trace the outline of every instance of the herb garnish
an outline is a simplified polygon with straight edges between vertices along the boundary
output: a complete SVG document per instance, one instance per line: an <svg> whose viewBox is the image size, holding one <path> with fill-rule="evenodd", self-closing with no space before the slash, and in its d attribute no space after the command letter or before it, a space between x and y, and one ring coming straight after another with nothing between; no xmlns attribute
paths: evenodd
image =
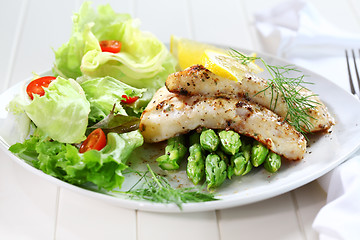
<svg viewBox="0 0 360 240"><path fill-rule="evenodd" d="M203 192L199 189L195 187L189 188L173 188L165 177L159 175L153 172L153 171L147 163L148 170L143 173L136 171L141 177L129 190L121 193L129 195L131 199L143 200L147 200L152 202L161 203L175 203L182 211L182 203L198 202L202 202L218 200L212 193L207 192ZM137 188L141 181L143 183L143 187ZM148 176L150 172L150 177Z"/></svg>
<svg viewBox="0 0 360 240"><path fill-rule="evenodd" d="M237 60L241 61L241 63L246 65L255 60L260 60L272 78L269 79L267 87L255 94L256 95L264 92L269 89L271 90L271 99L270 106L271 110L275 110L280 95L284 99L288 109L287 115L285 116L285 120L289 122L296 130L302 133L308 133L313 126L310 120L315 118L309 114L309 110L319 103L311 99L311 98L317 94L303 95L300 92L304 89L303 84L313 84L313 83L304 81L305 76L301 74L296 77L290 77L288 74L292 72L302 73L294 65L278 66L268 65L262 57L247 56L232 48L229 55Z"/></svg>

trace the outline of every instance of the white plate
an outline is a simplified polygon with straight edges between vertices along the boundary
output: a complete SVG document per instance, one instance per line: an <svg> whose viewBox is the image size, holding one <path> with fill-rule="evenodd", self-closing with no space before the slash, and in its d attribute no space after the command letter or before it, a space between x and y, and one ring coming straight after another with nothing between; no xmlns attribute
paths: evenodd
<svg viewBox="0 0 360 240"><path fill-rule="evenodd" d="M320 96L321 100L327 105L329 110L336 119L336 124L330 134L319 134L310 137L308 149L303 160L284 164L278 173L270 174L262 169L258 169L243 177L234 177L231 181L227 180L216 193L216 197L221 200L202 203L193 203L183 204L183 212L193 212L220 209L243 205L270 198L292 190L308 183L325 174L343 162L360 147L360 102L353 96L326 79L306 69L298 68L307 76L306 80L314 82L314 85L305 85ZM126 208L157 212L180 212L179 208L173 204L155 204L150 202L133 200L92 191L69 184L41 172L15 156L7 150L9 144L6 132L16 132L16 126L7 118L6 105L23 86L24 81L9 89L0 96L0 122L2 130L0 134L2 147L14 161L33 173L57 185L100 200ZM131 159L132 167L139 167L144 169L143 161L151 163L152 169L158 172L154 158L163 152L164 145L160 144L156 146L146 145L133 154ZM179 171L168 174L170 181L175 185L189 186L185 171L184 163ZM269 64L286 66L287 62L267 55L261 54ZM124 189L130 186L138 179L130 177L125 180Z"/></svg>

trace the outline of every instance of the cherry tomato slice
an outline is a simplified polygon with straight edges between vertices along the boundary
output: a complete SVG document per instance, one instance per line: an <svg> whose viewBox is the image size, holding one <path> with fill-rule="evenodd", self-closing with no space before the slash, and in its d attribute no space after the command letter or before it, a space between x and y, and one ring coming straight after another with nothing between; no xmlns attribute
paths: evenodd
<svg viewBox="0 0 360 240"><path fill-rule="evenodd" d="M52 81L56 79L56 77L50 76L44 76L46 77L41 77L34 80L29 83L26 89L27 93L32 100L34 98L33 95L34 94L38 94L39 96L43 96L45 93L43 87L46 87L47 88Z"/></svg>
<svg viewBox="0 0 360 240"><path fill-rule="evenodd" d="M80 145L79 153L83 153L90 150L99 150L103 149L106 145L106 138L105 134L101 128L97 128L88 135L87 139L83 142L81 146Z"/></svg>
<svg viewBox="0 0 360 240"><path fill-rule="evenodd" d="M120 41L114 40L104 40L99 42L102 52L103 52L119 53L121 49L121 47L122 45Z"/></svg>
<svg viewBox="0 0 360 240"><path fill-rule="evenodd" d="M135 102L139 97L138 96L130 97L126 96L128 95L122 95L123 98L125 98L125 100L121 100L122 103L130 104Z"/></svg>

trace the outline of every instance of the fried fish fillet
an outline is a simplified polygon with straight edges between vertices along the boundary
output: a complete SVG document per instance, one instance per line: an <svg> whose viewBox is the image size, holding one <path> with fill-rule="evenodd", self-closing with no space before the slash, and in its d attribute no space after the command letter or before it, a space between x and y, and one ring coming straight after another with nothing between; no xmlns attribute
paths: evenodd
<svg viewBox="0 0 360 240"><path fill-rule="evenodd" d="M176 93L181 95L188 96L200 95L210 97L242 97L255 102L272 110L280 116L286 119L288 111L288 108L284 99L280 94L278 98L275 109L273 109L274 100L274 96L270 88L260 93L258 93L268 87L268 83L263 79L256 76L250 73L246 73L244 78L239 82L230 80L216 75L207 69L200 65L195 65L182 71L169 75L166 81L166 86L170 92ZM309 117L308 119L311 125L307 130L311 132L321 131L329 129L335 122L333 118L328 111L326 107L320 100L318 96L313 94L310 90L303 88L300 90L301 96L309 96L309 100L316 102L311 108L307 110Z"/></svg>
<svg viewBox="0 0 360 240"><path fill-rule="evenodd" d="M156 92L152 100L148 105L142 114L139 128L146 142L159 142L168 139L177 135L186 133L199 127L204 127L214 129L231 129L239 133L253 138L265 144L270 150L281 155L290 160L297 160L302 159L306 149L306 141L303 135L298 132L283 119L273 112L266 108L243 98L209 97L199 96L186 97L169 92L165 86Z"/></svg>

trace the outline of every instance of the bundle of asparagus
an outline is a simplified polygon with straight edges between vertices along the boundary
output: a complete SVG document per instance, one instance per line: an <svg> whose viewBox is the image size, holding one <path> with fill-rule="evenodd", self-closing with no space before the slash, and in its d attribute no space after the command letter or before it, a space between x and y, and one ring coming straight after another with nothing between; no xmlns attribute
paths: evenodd
<svg viewBox="0 0 360 240"><path fill-rule="evenodd" d="M201 132L195 131L188 134L180 135L167 140L167 145L165 149L165 154L156 159L160 167L165 170L174 170L179 168L181 161L187 158L187 166L186 170L188 178L196 185L204 180L208 189L213 189L219 187L226 179L230 179L234 176L243 176L251 171L255 167L263 166L269 173L275 173L281 166L281 156L271 151L264 145L258 141L247 137L231 130L224 130L202 129Z"/></svg>

